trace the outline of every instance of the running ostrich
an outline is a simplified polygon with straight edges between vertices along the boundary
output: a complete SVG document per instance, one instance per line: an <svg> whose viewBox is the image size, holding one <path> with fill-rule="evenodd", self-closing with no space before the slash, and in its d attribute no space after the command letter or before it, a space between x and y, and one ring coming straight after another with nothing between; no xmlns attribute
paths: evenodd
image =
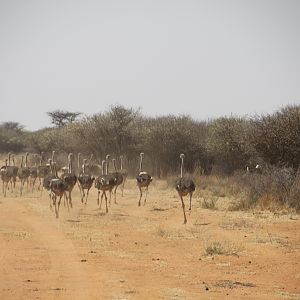
<svg viewBox="0 0 300 300"><path fill-rule="evenodd" d="M7 168L9 172L12 172L11 185L11 192L13 192L13 188L15 188L17 175L18 171L18 167L14 165L16 164L15 163L14 154L13 155L10 151L8 154L8 166ZM12 161L12 166L11 164Z"/></svg>
<svg viewBox="0 0 300 300"><path fill-rule="evenodd" d="M93 163L94 157L94 156L92 153L87 164L86 165L86 173L92 176L97 177L101 175L102 174L101 167L100 165L96 164Z"/></svg>
<svg viewBox="0 0 300 300"><path fill-rule="evenodd" d="M115 176L111 173L109 173L109 163L110 155L108 155L110 154L106 155L105 163L106 167L105 168L106 176L109 176L115 179L111 181L111 184L113 184L112 188L108 191L110 192L109 205L111 204L111 199L112 191L116 184L117 180Z"/></svg>
<svg viewBox="0 0 300 300"><path fill-rule="evenodd" d="M5 162L5 166L2 166L0 170L0 173L1 179L3 182L2 190L3 190L4 197L6 197L6 192L8 185L12 178L12 172L8 170L8 159L6 159Z"/></svg>
<svg viewBox="0 0 300 300"><path fill-rule="evenodd" d="M30 169L30 183L32 191L33 192L37 177L38 177L38 168L37 164L38 154L34 154L34 166L31 166Z"/></svg>
<svg viewBox="0 0 300 300"><path fill-rule="evenodd" d="M101 210L101 208L103 196L105 197L106 207L106 213L108 213L108 209L107 200L106 191L110 191L110 197L111 195L112 190L115 185L116 181L116 178L110 174L106 174L108 173L108 164L107 166L109 156L106 156L106 160L103 160L102 163L102 175L99 176L95 181L95 186L98 190L98 194L97 201L99 207L99 200L100 192L102 191L100 207ZM104 172L105 168L105 164L106 166L106 172Z"/></svg>
<svg viewBox="0 0 300 300"><path fill-rule="evenodd" d="M37 176L39 180L39 184L38 189L39 191L41 188L41 186L45 178L49 175L51 175L51 167L49 163L51 161L52 163L52 159L50 159L49 159L47 164L43 164L44 160L44 152L41 152L39 166L37 168Z"/></svg>
<svg viewBox="0 0 300 300"><path fill-rule="evenodd" d="M128 171L125 169L123 169L123 157L121 154L120 159L120 168L119 172L123 175L123 183L121 188L122 194L122 198L123 196L123 192L126 180L128 175Z"/></svg>
<svg viewBox="0 0 300 300"><path fill-rule="evenodd" d="M84 190L86 189L87 190L85 202L85 206L87 205L87 201L89 193L90 188L91 188L93 183L95 179L95 177L93 177L88 174L86 174L85 170L87 159L83 159L82 171L79 175L78 178L78 184L80 189L81 195L81 201L83 204L84 200L85 194Z"/></svg>
<svg viewBox="0 0 300 300"><path fill-rule="evenodd" d="M23 188L26 180L27 182L30 175L30 170L27 166L27 162L28 152L26 152L25 159L25 165L24 162L24 156L21 157L21 164L19 170L18 168L18 173L17 173L21 183L20 190L20 197L22 196Z"/></svg>
<svg viewBox="0 0 300 300"><path fill-rule="evenodd" d="M48 159L48 163L47 164L49 167L49 172L43 179L43 188L47 190L49 194L50 200L50 208L52 211L52 196L50 186L52 178L53 179L58 178L56 172L55 174L54 168L52 163L52 159Z"/></svg>
<svg viewBox="0 0 300 300"><path fill-rule="evenodd" d="M113 165L114 165L115 172L112 173L112 175L116 178L116 182L114 192L114 201L115 205L117 203L116 200L116 194L118 186L122 184L124 182L124 178L120 171L117 170L116 161L116 159L111 160L113 161Z"/></svg>
<svg viewBox="0 0 300 300"><path fill-rule="evenodd" d="M185 211L185 205L183 200L183 196L186 196L188 193L190 196L190 205L189 210L191 210L191 202L193 193L195 190L195 185L193 181L194 180L188 179L190 178L183 177L183 167L185 154L180 154L181 163L180 172L180 177L176 182L176 187L175 187L179 195L181 200L184 218L184 224L188 223L187 222Z"/></svg>
<svg viewBox="0 0 300 300"><path fill-rule="evenodd" d="M140 196L138 204L139 207L141 204L142 192L142 188L145 187L145 193L144 206L146 203L146 199L148 191L148 188L153 178L146 172L142 171L143 169L143 161L144 153L140 153L140 158L139 173L137 177L136 176L137 184L137 185L140 191Z"/></svg>
<svg viewBox="0 0 300 300"><path fill-rule="evenodd" d="M66 191L68 191L68 185L66 181L58 177L57 173L56 164L55 162L53 165L53 172L54 178L51 178L49 188L50 186L50 197L52 198L55 209L56 218L60 217L59 216L59 209L61 201L61 199L64 195L67 200L67 206L69 211L68 198L66 194ZM59 197L58 203L57 201L57 197Z"/></svg>
<svg viewBox="0 0 300 300"><path fill-rule="evenodd" d="M67 202L69 199L69 203L72 209L72 199L71 194L74 187L77 181L77 176L74 174L72 161L73 159L73 153L69 153L68 158L68 171L69 172L62 174L61 178L64 180L67 186L66 192L67 191L68 193Z"/></svg>

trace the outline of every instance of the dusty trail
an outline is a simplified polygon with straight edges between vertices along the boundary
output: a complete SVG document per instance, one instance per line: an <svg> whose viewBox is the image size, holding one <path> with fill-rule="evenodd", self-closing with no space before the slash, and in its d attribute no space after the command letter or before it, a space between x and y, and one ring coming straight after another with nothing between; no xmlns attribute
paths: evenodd
<svg viewBox="0 0 300 300"><path fill-rule="evenodd" d="M71 240L67 239L59 226L59 224L49 218L39 216L27 207L22 200L16 200L6 203L5 208L0 211L1 221L0 249L1 257L0 290L0 299L44 299L44 296L55 299L78 299L91 298L89 286L88 275L82 264ZM21 289L16 288L21 286Z"/></svg>
<svg viewBox="0 0 300 300"><path fill-rule="evenodd" d="M7 198L0 197L0 299L174 299L300 299L300 221L298 215L285 215L279 216L264 212L234 212L202 209L199 199L195 198L192 211L188 216L187 226L182 224L183 218L179 199L174 191L166 188L166 182L153 182L150 188L146 206L137 207L138 191L132 179L124 191L124 197L118 197L118 204L111 203L108 215L96 207L96 190L91 190L87 208L81 205L78 189L73 192L74 206L70 213L62 204L59 220L49 209L48 196L44 193L41 199L38 193L33 194L25 192L22 198L10 193ZM216 241L229 243L228 253L219 255L206 255L206 249Z"/></svg>

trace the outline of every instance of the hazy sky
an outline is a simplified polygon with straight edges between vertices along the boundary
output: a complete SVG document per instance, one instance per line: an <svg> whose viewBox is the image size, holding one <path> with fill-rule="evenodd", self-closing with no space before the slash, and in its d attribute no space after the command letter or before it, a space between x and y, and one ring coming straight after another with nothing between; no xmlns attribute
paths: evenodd
<svg viewBox="0 0 300 300"><path fill-rule="evenodd" d="M136 108L141 107L144 114L153 116L157 115L186 113L197 119L206 119L226 115L251 115L255 113L270 113L288 104L300 104L300 0L222 0L218 1L184 0L135 0L94 0L69 0L0 0L0 123L6 121L17 121L32 130L51 125L46 112L58 109L80 112L90 115L107 109L114 103Z"/></svg>

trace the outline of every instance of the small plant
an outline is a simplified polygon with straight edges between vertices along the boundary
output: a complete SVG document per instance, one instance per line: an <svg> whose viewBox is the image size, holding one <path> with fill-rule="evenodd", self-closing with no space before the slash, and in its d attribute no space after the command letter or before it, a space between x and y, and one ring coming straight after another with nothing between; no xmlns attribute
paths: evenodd
<svg viewBox="0 0 300 300"><path fill-rule="evenodd" d="M229 255L235 256L239 256L239 252L241 251L240 247L238 247L231 242L229 241L226 241L222 242L214 242L207 246L205 250L205 254L210 256L219 255L224 255L231 256Z"/></svg>
<svg viewBox="0 0 300 300"><path fill-rule="evenodd" d="M206 209L217 210L216 204L217 200L217 198L209 198L211 199L204 198L202 202L202 207Z"/></svg>
<svg viewBox="0 0 300 300"><path fill-rule="evenodd" d="M163 238L168 238L169 236L169 232L168 234L167 230L163 229L162 227L158 227L156 231L156 235L157 235Z"/></svg>

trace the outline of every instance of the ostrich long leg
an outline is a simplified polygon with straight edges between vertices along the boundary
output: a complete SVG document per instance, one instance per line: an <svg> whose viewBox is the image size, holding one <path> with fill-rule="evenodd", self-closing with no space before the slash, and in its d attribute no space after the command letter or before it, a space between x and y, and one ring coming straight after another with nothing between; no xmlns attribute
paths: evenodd
<svg viewBox="0 0 300 300"><path fill-rule="evenodd" d="M56 197L57 198L55 194L54 198L53 202L54 201L55 210L56 218L58 218L58 209L57 204L58 206L56 199L57 201Z"/></svg>
<svg viewBox="0 0 300 300"><path fill-rule="evenodd" d="M191 191L190 196L190 205L189 210L191 210L191 206L192 198L193 193Z"/></svg>
<svg viewBox="0 0 300 300"><path fill-rule="evenodd" d="M185 211L185 206L184 201L181 195L179 195L181 200L182 206L184 217L184 224L188 223L187 222Z"/></svg>
<svg viewBox="0 0 300 300"><path fill-rule="evenodd" d="M36 179L35 177L31 183L32 185L32 193L34 190L35 185Z"/></svg>
<svg viewBox="0 0 300 300"><path fill-rule="evenodd" d="M118 186L116 186L114 192L114 203L117 204L116 198L116 194Z"/></svg>
<svg viewBox="0 0 300 300"><path fill-rule="evenodd" d="M20 193L20 198L22 195L23 189L25 182L25 180L21 180Z"/></svg>
<svg viewBox="0 0 300 300"><path fill-rule="evenodd" d="M108 191L110 192L109 205L111 204L111 198L112 190ZM106 196L106 193L105 194Z"/></svg>
<svg viewBox="0 0 300 300"><path fill-rule="evenodd" d="M145 194L144 205L146 204L146 200L148 192L148 185L145 190Z"/></svg>
<svg viewBox="0 0 300 300"><path fill-rule="evenodd" d="M59 216L59 213L58 215L61 201L62 195L61 195L57 204L56 218L60 217Z"/></svg>
<svg viewBox="0 0 300 300"><path fill-rule="evenodd" d="M104 192L105 199L106 207L106 213L108 213L108 208L107 201L107 197L105 191Z"/></svg>
<svg viewBox="0 0 300 300"><path fill-rule="evenodd" d="M69 202L71 209L72 207L72 202L71 191L69 191Z"/></svg>
<svg viewBox="0 0 300 300"><path fill-rule="evenodd" d="M51 193L52 192L49 192L50 206L50 210L53 210L52 204L53 202L53 198L51 197L53 197Z"/></svg>
<svg viewBox="0 0 300 300"><path fill-rule="evenodd" d="M124 175L123 183L121 188L122 196L123 198L123 192L126 179L126 178Z"/></svg>
<svg viewBox="0 0 300 300"><path fill-rule="evenodd" d="M101 196L100 209L101 211L102 202L104 194L104 191L103 191Z"/></svg>
<svg viewBox="0 0 300 300"><path fill-rule="evenodd" d="M90 189L87 190L87 191L85 203L85 207L87 204L87 203L89 192Z"/></svg>
<svg viewBox="0 0 300 300"><path fill-rule="evenodd" d="M80 183L78 182L77 182L80 193L81 198L81 202L83 203L84 193L84 189L82 188Z"/></svg>
<svg viewBox="0 0 300 300"><path fill-rule="evenodd" d="M142 191L141 187L139 186L138 185L140 192L140 196L138 204L139 207L141 205Z"/></svg>
<svg viewBox="0 0 300 300"><path fill-rule="evenodd" d="M98 194L97 201L98 206L99 206L99 202L100 190L98 190Z"/></svg>

